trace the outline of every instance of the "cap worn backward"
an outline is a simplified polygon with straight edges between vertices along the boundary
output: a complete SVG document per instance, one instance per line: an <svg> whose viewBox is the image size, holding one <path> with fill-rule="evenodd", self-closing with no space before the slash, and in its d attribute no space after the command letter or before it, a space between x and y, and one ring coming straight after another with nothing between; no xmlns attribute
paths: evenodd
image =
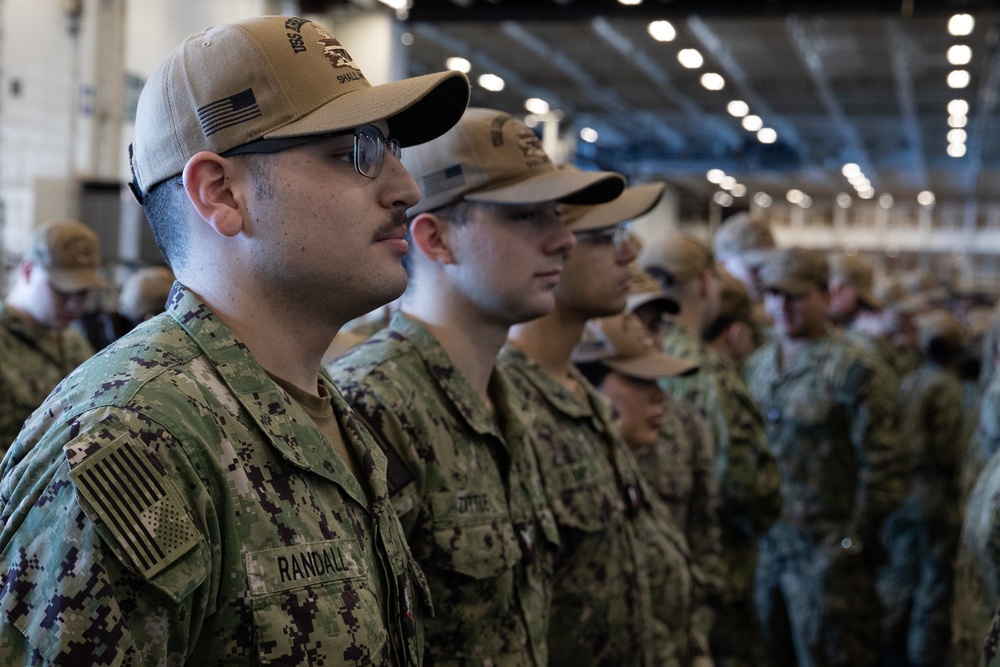
<svg viewBox="0 0 1000 667"><path fill-rule="evenodd" d="M716 255L723 256L741 255L749 261L753 260L758 261L766 257L768 253L776 247L776 243L772 231L766 223L752 218L744 213L739 213L725 220L717 229L713 238L712 246Z"/></svg>
<svg viewBox="0 0 1000 667"><path fill-rule="evenodd" d="M920 316L917 321L918 335L920 349L926 353L935 339L944 343L953 349L961 348L965 338L965 331L961 323L949 312L942 310L935 310Z"/></svg>
<svg viewBox="0 0 1000 667"><path fill-rule="evenodd" d="M828 285L829 273L828 262L823 253L815 250L798 247L790 247L775 250L770 261L762 269L762 279L765 289L796 295L805 295L817 287L824 288Z"/></svg>
<svg viewBox="0 0 1000 667"><path fill-rule="evenodd" d="M657 349L652 337L638 318L629 312L612 316L589 320L580 342L573 351L572 358L574 362L601 362L621 374L637 379L654 381L660 378L680 375L691 372L699 367L696 363L676 357L666 355Z"/></svg>
<svg viewBox="0 0 1000 667"><path fill-rule="evenodd" d="M648 270L653 270L664 276L664 281L671 285L682 285L699 276L707 269L714 265L714 256L708 245L693 235L686 232L672 231L664 238L644 248L638 259L639 265Z"/></svg>
<svg viewBox="0 0 1000 667"><path fill-rule="evenodd" d="M563 219L573 232L594 230L608 227L643 216L655 207L662 197L666 184L661 182L627 187L623 193L609 202L592 206L567 206L562 212Z"/></svg>
<svg viewBox="0 0 1000 667"><path fill-rule="evenodd" d="M491 204L533 204L554 201L578 204L599 204L617 197L625 187L624 177L611 172L588 172L558 169L548 157L535 133L520 120L496 109L469 108L455 126L434 140L403 152L402 162L421 188L421 201L407 212L412 217L462 200Z"/></svg>
<svg viewBox="0 0 1000 667"><path fill-rule="evenodd" d="M77 292L92 289L109 287L108 283L97 272L101 265L101 252L99 238L92 229L80 222L73 220L52 220L41 224L33 233L28 258L47 272L50 284L58 290L64 292Z"/></svg>
<svg viewBox="0 0 1000 667"><path fill-rule="evenodd" d="M203 149L220 154L252 141L326 134L347 130L383 119L403 147L436 138L457 122L468 103L470 87L466 75L456 72L436 73L373 87L343 45L316 23L293 16L267 16L215 27L188 38L154 71L139 97L131 155L134 191L147 192L151 186L181 172L190 157Z"/></svg>

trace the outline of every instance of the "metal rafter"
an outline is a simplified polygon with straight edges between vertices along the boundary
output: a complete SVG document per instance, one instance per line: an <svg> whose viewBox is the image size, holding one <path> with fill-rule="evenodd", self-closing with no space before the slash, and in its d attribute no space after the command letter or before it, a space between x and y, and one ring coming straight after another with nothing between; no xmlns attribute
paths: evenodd
<svg viewBox="0 0 1000 667"><path fill-rule="evenodd" d="M638 131L646 136L656 137L674 151L680 149L685 145L684 136L648 112L636 114L630 105L617 94L599 84L587 73L585 69L566 54L537 37L517 22L505 21L501 25L501 30L521 46L536 54L539 58L560 70L577 84L586 96L604 108L615 117L623 119L633 118L639 121Z"/></svg>
<svg viewBox="0 0 1000 667"><path fill-rule="evenodd" d="M994 45L988 55L989 63L986 74L977 92L976 111L967 137L966 166L963 182L966 196L972 201L976 198L978 179L983 166L983 149L997 105L997 89L1000 84L1000 50L993 39Z"/></svg>
<svg viewBox="0 0 1000 667"><path fill-rule="evenodd" d="M856 127L849 121L827 78L820 52L816 45L820 39L817 35L811 34L800 19L793 15L786 19L786 28L791 39L791 44L808 72L815 88L818 97L845 145L847 157L857 163L874 188L877 175Z"/></svg>
<svg viewBox="0 0 1000 667"><path fill-rule="evenodd" d="M745 72L722 41L706 23L698 16L690 16L685 24L703 48L718 64L741 98L749 104L751 112L763 118L767 125L774 128L783 142L800 154L801 141L793 126L787 121L776 113L766 100L757 93L750 84Z"/></svg>
<svg viewBox="0 0 1000 667"><path fill-rule="evenodd" d="M887 19L886 26L889 38L891 61L891 68L895 85L896 96L902 118L902 129L909 146L909 159L913 164L917 179L922 189L928 188L928 178L922 138L914 97L913 80L911 74L911 62L915 50L911 40L904 34L898 19Z"/></svg>
<svg viewBox="0 0 1000 667"><path fill-rule="evenodd" d="M604 17L598 17L591 20L590 25L593 32L623 57L625 61L633 65L652 81L665 100L681 109L686 116L710 125L706 129L733 148L741 144L741 137L727 124L721 121L715 116L707 113L688 96L679 91L672 83L670 75L645 51L633 41L616 29Z"/></svg>

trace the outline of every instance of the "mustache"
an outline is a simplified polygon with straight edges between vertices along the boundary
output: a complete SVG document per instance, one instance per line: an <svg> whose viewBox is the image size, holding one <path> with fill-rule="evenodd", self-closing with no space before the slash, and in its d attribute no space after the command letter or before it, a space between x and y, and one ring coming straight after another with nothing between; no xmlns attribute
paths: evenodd
<svg viewBox="0 0 1000 667"><path fill-rule="evenodd" d="M374 240L380 240L388 237L394 234L400 228L408 228L409 221L406 215L405 211L396 209L390 215L390 219L379 225L374 232L373 237Z"/></svg>

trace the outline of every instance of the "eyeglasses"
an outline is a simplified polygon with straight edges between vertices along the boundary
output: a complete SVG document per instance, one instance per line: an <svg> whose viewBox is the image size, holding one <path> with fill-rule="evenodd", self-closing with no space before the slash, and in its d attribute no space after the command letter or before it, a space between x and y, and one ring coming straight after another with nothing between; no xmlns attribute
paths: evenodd
<svg viewBox="0 0 1000 667"><path fill-rule="evenodd" d="M395 138L388 139L376 125L366 124L349 131L322 135L313 135L301 137L270 139L262 139L239 146L223 153L223 157L255 153L272 153L320 140L354 134L353 163L358 173L372 180L378 176L382 167L386 147L397 160L401 157L401 145L399 139Z"/></svg>
<svg viewBox="0 0 1000 667"><path fill-rule="evenodd" d="M627 245L632 237L632 222L624 222L613 226L592 230L574 232L577 241L597 245L613 243L616 260L622 258L625 254Z"/></svg>

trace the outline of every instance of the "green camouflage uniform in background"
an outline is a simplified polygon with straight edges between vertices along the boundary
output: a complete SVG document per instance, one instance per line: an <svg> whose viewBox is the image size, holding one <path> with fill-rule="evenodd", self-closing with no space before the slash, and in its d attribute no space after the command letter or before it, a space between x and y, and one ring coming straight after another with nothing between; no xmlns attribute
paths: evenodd
<svg viewBox="0 0 1000 667"><path fill-rule="evenodd" d="M781 505L781 492L777 466L768 446L761 415L734 363L719 353L704 346L681 327L675 325L668 327L663 340L663 352L699 363L698 373L664 379L659 382L668 393L690 402L709 426L715 445L714 462L719 494L718 512L722 538L722 552L726 575L712 635L713 652L719 665L756 665L763 661L762 640L755 618L752 593L759 537L777 520Z"/></svg>
<svg viewBox="0 0 1000 667"><path fill-rule="evenodd" d="M714 471L713 449L710 431L705 423L687 403L670 394L664 394L664 420L659 439L654 447L635 453L641 470L648 484L664 503L673 524L686 539L691 555L691 567L695 579L703 583L703 591L709 606L716 606L723 586L725 569L721 559L722 551L717 505L718 487ZM708 635L714 622L714 615L708 606L701 609L705 617L691 621L696 631Z"/></svg>
<svg viewBox="0 0 1000 667"><path fill-rule="evenodd" d="M990 632L991 617L1000 603L1000 456L994 455L987 460L970 493L964 514L955 569L954 604L952 610L952 637L956 667L974 667L984 664L983 646ZM1000 374L994 374L990 381L992 386L1000 383ZM984 404L982 414L995 410L995 404L991 407Z"/></svg>
<svg viewBox="0 0 1000 667"><path fill-rule="evenodd" d="M0 611L0 651L4 664L134 665L239 664L417 665L422 630L413 608L426 599L425 585L408 549L385 487L385 459L324 373L316 381L330 393L346 445L367 478L360 483L305 411L271 380L232 332L187 289L175 284L166 313L146 323L73 373L30 420L4 460L0 485Z"/></svg>
<svg viewBox="0 0 1000 667"><path fill-rule="evenodd" d="M987 463L1000 448L1000 374L995 374L990 377L989 382L984 391L978 412L977 429L967 442L961 463L961 485L963 504L966 503L977 480Z"/></svg>
<svg viewBox="0 0 1000 667"><path fill-rule="evenodd" d="M970 664L984 664L988 667L1000 667L1000 606L994 614L987 634L983 643L982 652L982 663L967 663Z"/></svg>
<svg viewBox="0 0 1000 667"><path fill-rule="evenodd" d="M428 578L436 617L426 621L426 657L435 665L543 666L547 664L546 635L552 592L552 561L560 536L542 489L526 424L524 396L512 390L501 372L494 371L489 388L495 419L428 329L397 311L388 327L335 362L330 371L350 404L368 421L389 458L388 478L391 496L414 555Z"/></svg>
<svg viewBox="0 0 1000 667"><path fill-rule="evenodd" d="M34 410L39 407L59 382L94 353L86 339L74 329L66 329L56 334L19 317L0 303L0 457L4 454L16 437L25 421Z"/></svg>
<svg viewBox="0 0 1000 667"><path fill-rule="evenodd" d="M903 442L909 453L912 487L902 506L893 512L886 521L884 532L888 563L878 574L878 592L885 608L884 642L896 655L907 656L909 665L945 665L949 654L954 563L960 526L958 476L958 462L963 426L961 386L956 376L935 364L926 362L901 382L898 403Z"/></svg>
<svg viewBox="0 0 1000 667"><path fill-rule="evenodd" d="M545 488L559 527L561 547L556 560L552 616L548 635L551 666L584 667L640 666L654 664L653 612L644 545L637 519L645 509L641 494L642 480L633 456L617 434L610 407L575 369L572 377L588 390L589 402L583 403L520 351L508 344L500 353L500 365L529 405L536 406L530 427Z"/></svg>
<svg viewBox="0 0 1000 667"><path fill-rule="evenodd" d="M772 341L753 354L747 362L747 381L766 418L767 439L778 460L784 501L780 519L761 541L755 599L769 648L771 665L780 666L798 664L874 666L880 641L881 610L875 587L875 571L882 561L878 530L885 516L899 504L908 487L907 462L896 430L895 387L865 354L832 332L807 344L788 368L780 370L780 341Z"/></svg>

